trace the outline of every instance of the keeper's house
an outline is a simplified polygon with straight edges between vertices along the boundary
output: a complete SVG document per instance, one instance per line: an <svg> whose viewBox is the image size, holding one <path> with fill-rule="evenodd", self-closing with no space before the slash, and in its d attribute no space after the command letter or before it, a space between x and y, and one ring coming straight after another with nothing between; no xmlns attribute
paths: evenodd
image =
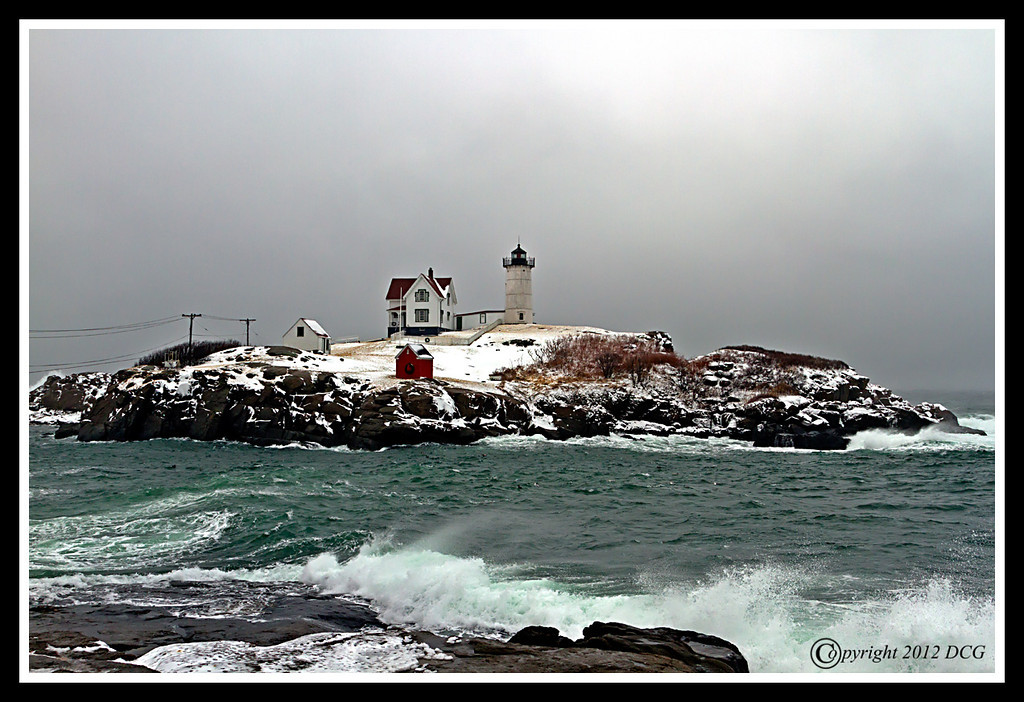
<svg viewBox="0 0 1024 702"><path fill-rule="evenodd" d="M331 337L316 320L305 318L299 318L282 337L282 344L300 350L329 354L331 345Z"/></svg>
<svg viewBox="0 0 1024 702"><path fill-rule="evenodd" d="M429 268L427 274L421 274L415 278L392 278L386 297L386 304L388 324L387 333L389 337L397 333L419 336L431 336L455 329L457 297L451 277L434 278L433 269Z"/></svg>

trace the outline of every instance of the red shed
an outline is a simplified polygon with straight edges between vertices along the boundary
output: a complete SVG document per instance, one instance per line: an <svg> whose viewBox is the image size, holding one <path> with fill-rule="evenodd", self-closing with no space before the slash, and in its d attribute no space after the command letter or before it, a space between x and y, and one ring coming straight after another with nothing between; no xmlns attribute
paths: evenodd
<svg viewBox="0 0 1024 702"><path fill-rule="evenodd" d="M409 343L396 355L396 378L433 378L433 357L423 344L413 344Z"/></svg>

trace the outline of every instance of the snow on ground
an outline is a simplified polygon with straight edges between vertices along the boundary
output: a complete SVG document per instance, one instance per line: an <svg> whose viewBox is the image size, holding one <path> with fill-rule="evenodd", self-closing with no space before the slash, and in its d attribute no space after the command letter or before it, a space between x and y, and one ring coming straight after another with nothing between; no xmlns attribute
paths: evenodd
<svg viewBox="0 0 1024 702"><path fill-rule="evenodd" d="M382 390L402 382L395 375L395 357L406 343L424 343L422 336L409 338L333 344L329 355L311 352L281 352L281 347L255 346L236 347L211 354L195 365L150 376L135 374L121 383L124 390L150 383L161 386L161 391L185 397L190 396L197 372L214 370L224 374L230 384L244 385L259 391L263 386L262 374L254 366L262 365L331 373L367 381ZM529 324L500 326L482 335L472 345L453 345L425 344L434 358L434 377L458 386L479 390L494 390L500 382L490 380L491 375L500 369L533 363L530 351L537 351L547 342L559 337L590 333L616 335L621 333L591 327ZM54 423L72 421L70 414L42 410L35 413L34 420ZM445 333L444 338L469 338L475 331ZM531 345L512 343L524 340L533 341ZM451 407L438 407L440 412L451 411Z"/></svg>
<svg viewBox="0 0 1024 702"><path fill-rule="evenodd" d="M263 363L291 368L359 376L378 371L378 364L370 363L356 359L344 358L335 353L328 355L306 351L291 355L272 353L269 347L257 346L255 347L237 347L212 354L196 365L190 366L188 370L205 369L230 370L240 364ZM358 346L358 344L345 344L340 346Z"/></svg>
<svg viewBox="0 0 1024 702"><path fill-rule="evenodd" d="M499 369L532 363L531 350L537 350L549 341L562 336L571 336L583 333L614 334L618 333L590 327L528 324L524 325L502 325L484 334L471 345L441 345L430 343L424 344L433 356L434 377L455 384L479 389L483 386L493 389L498 382L489 380L489 376ZM369 378L373 383L386 387L400 382L395 376L395 357L406 343L423 343L423 337L408 337L404 339L392 339L363 343L344 343L331 345L332 357L343 359L340 372ZM471 332L452 332L444 337L469 337ZM527 346L510 343L517 340L532 340L535 345Z"/></svg>

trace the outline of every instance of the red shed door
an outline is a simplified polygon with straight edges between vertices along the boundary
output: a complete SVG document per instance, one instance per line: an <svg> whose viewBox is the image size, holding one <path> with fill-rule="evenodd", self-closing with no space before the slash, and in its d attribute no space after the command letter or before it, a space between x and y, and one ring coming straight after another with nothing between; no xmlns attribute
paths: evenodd
<svg viewBox="0 0 1024 702"><path fill-rule="evenodd" d="M416 377L417 367L415 353L407 348L400 353L396 361L396 377L403 378L412 378Z"/></svg>

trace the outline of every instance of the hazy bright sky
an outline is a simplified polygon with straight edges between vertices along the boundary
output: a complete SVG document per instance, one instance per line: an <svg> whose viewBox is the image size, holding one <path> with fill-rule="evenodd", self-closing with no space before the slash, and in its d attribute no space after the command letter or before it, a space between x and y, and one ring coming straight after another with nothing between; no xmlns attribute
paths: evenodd
<svg viewBox="0 0 1024 702"><path fill-rule="evenodd" d="M453 276L461 312L504 307L503 259L519 241L537 263L532 278L537 322L588 325L620 331L665 330L687 358L737 343L843 359L874 381L898 390L994 388L1002 336L1003 152L1003 29L1001 24L871 25L615 22L584 23L309 25L190 28L34 23L22 26L22 286L23 340L31 330L109 327L177 317L173 323L127 333L24 340L33 381L47 368L113 371L149 351L187 339L187 313L197 312L196 338L246 338L241 318L252 317L252 343L275 344L299 315L315 318L335 337L379 338L387 330L384 297L391 276ZM76 364L114 356L128 361L86 368Z"/></svg>

